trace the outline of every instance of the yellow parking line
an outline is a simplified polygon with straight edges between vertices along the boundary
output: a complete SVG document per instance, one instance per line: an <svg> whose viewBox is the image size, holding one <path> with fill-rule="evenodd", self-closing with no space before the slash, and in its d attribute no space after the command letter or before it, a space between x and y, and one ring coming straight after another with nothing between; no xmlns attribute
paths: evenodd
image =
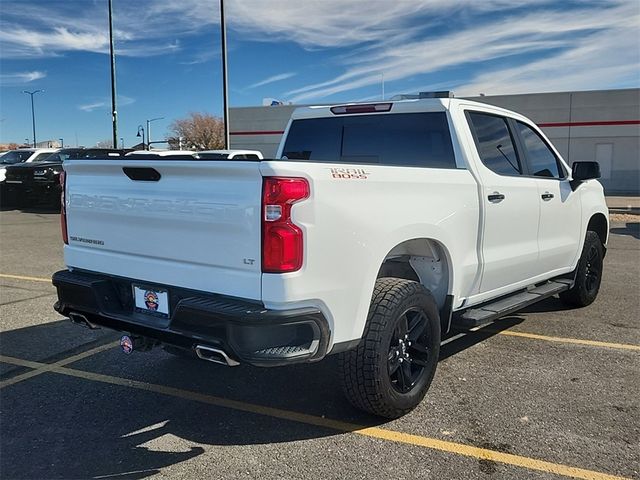
<svg viewBox="0 0 640 480"><path fill-rule="evenodd" d="M225 408L331 429L348 433L353 433L373 438L466 456L477 459L492 461L533 470L586 480L624 480L624 478L599 472L492 450L423 436L415 435L374 427L369 427L292 411L249 403L180 389L172 387L73 369L52 364L49 371L60 374L102 383L127 387ZM10 357L0 356L0 362L24 366L32 365L36 363ZM47 364L40 364L43 368Z"/></svg>
<svg viewBox="0 0 640 480"><path fill-rule="evenodd" d="M80 353L51 364L36 362L10 357L0 356L3 361L17 365L34 369L28 372L21 374L0 382L0 389L23 381L44 373L52 371L57 368L77 361L88 357L106 350L110 349L119 344L119 342L110 342L110 343L99 346Z"/></svg>
<svg viewBox="0 0 640 480"><path fill-rule="evenodd" d="M626 350L640 351L640 345L614 343L590 340L578 339L563 337L548 336L524 332L520 332L507 330L496 332L501 335L526 338L551 342L582 345L597 347L601 347Z"/></svg>
<svg viewBox="0 0 640 480"><path fill-rule="evenodd" d="M51 278L36 277L7 274L0 274L0 278L2 278L20 280L28 281L41 282L51 283Z"/></svg>

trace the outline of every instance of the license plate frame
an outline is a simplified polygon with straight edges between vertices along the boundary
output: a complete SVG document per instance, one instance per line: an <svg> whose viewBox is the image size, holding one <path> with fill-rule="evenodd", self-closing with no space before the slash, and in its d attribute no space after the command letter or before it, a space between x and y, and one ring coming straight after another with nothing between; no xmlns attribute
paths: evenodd
<svg viewBox="0 0 640 480"><path fill-rule="evenodd" d="M140 284L132 284L132 290L134 302L134 309L136 312L161 318L168 318L170 310L169 297L169 292L166 288Z"/></svg>

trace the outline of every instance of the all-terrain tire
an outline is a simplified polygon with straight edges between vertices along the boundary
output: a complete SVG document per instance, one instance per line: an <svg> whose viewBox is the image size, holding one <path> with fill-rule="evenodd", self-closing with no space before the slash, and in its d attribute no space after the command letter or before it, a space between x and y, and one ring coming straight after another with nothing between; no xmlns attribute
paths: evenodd
<svg viewBox="0 0 640 480"><path fill-rule="evenodd" d="M576 307L584 307L590 305L597 297L602 279L604 248L598 235L592 231L587 231L581 256L578 262L574 286L569 290L562 292L559 296L562 302L568 305Z"/></svg>
<svg viewBox="0 0 640 480"><path fill-rule="evenodd" d="M397 418L414 409L423 399L433 379L437 366L440 344L440 321L437 305L430 292L418 282L396 278L377 279L363 337L357 348L339 354L338 367L343 390L348 400L357 408L385 418ZM404 371L396 362L392 364L392 357L401 356L406 350L408 357L403 365L416 374L415 382L406 381ZM407 323L405 342L399 340L405 319ZM411 322L420 327L411 331ZM416 342L409 341L415 337Z"/></svg>

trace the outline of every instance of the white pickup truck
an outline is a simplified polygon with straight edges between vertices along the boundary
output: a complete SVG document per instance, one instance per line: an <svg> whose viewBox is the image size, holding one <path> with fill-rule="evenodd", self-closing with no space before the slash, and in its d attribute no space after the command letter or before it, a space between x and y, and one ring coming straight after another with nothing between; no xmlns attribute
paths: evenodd
<svg viewBox="0 0 640 480"><path fill-rule="evenodd" d="M608 234L608 214L596 162L576 162L571 170L542 132L529 119L498 107L447 97L421 100L301 108L293 112L275 160L238 161L173 158L70 161L65 164L62 219L66 268L52 277L58 292L57 312L84 326L112 328L126 333L121 342L125 353L163 343L170 351L189 352L203 359L228 365L272 366L317 361L336 353L345 394L356 407L391 419L409 411L422 400L435 374L442 335L452 328L469 328L486 323L557 293L568 304L585 307L597 298Z"/></svg>

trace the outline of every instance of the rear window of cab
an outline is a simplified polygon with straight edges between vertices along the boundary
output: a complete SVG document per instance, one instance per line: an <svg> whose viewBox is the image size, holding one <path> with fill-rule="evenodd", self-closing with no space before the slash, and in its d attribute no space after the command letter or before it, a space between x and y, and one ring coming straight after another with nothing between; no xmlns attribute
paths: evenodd
<svg viewBox="0 0 640 480"><path fill-rule="evenodd" d="M309 161L354 164L371 164L433 168L457 168L446 113L442 112L428 112L426 113L402 113L348 116L293 120L283 149L282 160Z"/></svg>

